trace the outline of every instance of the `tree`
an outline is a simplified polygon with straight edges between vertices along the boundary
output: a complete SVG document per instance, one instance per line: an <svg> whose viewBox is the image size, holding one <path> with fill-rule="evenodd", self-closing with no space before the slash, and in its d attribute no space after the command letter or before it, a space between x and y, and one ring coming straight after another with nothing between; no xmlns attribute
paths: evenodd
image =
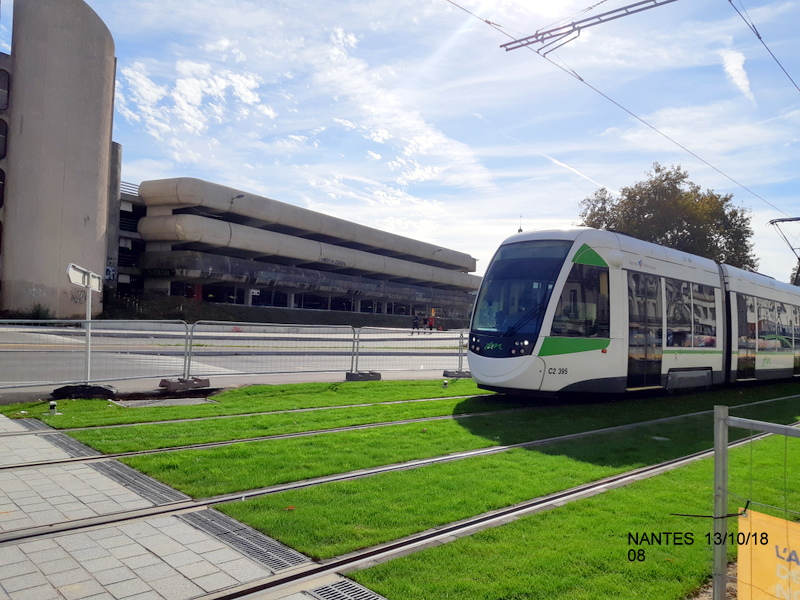
<svg viewBox="0 0 800 600"><path fill-rule="evenodd" d="M616 199L603 187L581 202L580 217L583 225L600 229L612 230L748 270L755 270L758 262L754 255L751 239L753 232L750 226L751 216L749 210L732 204L732 194L721 195L709 190L703 192L699 186L688 180L688 174L678 166L667 168L654 162L652 172L647 173L648 179L623 188Z"/></svg>

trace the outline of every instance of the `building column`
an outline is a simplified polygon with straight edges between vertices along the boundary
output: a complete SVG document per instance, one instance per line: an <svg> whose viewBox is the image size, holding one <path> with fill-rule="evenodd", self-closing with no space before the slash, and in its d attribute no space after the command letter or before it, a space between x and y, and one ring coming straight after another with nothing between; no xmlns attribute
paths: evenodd
<svg viewBox="0 0 800 600"><path fill-rule="evenodd" d="M287 294L287 308L294 308L295 306L295 294L294 292L290 292L288 293Z"/></svg>

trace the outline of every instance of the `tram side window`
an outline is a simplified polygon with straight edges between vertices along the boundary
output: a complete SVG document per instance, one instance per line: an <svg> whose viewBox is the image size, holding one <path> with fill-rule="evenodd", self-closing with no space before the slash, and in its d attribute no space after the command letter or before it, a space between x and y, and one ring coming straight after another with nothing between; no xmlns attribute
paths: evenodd
<svg viewBox="0 0 800 600"><path fill-rule="evenodd" d="M691 345L692 326L691 292L689 283L671 279L666 279L665 284L667 307L667 335L666 346L679 347Z"/></svg>
<svg viewBox="0 0 800 600"><path fill-rule="evenodd" d="M557 302L556 311L550 335L565 337L610 337L609 284L609 268L582 264L574 264Z"/></svg>
<svg viewBox="0 0 800 600"><path fill-rule="evenodd" d="M777 349L780 352L788 353L793 351L793 316L792 307L780 302L776 302L776 339L779 345Z"/></svg>
<svg viewBox="0 0 800 600"><path fill-rule="evenodd" d="M692 284L692 294L694 323L693 346L698 347L716 347L716 325L717 319L715 297L715 292L713 287L700 284Z"/></svg>
<svg viewBox="0 0 800 600"><path fill-rule="evenodd" d="M793 319L794 345L794 368L793 370L794 374L800 374L800 308L794 306L792 307Z"/></svg>
<svg viewBox="0 0 800 600"><path fill-rule="evenodd" d="M738 334L738 347L741 349L755 349L756 343L756 328L755 299L754 297L742 294L737 294L737 312Z"/></svg>
<svg viewBox="0 0 800 600"><path fill-rule="evenodd" d="M776 337L776 318L775 301L758 298L756 299L758 320L757 319L758 340L758 349L764 351L774 351L779 347L779 343Z"/></svg>

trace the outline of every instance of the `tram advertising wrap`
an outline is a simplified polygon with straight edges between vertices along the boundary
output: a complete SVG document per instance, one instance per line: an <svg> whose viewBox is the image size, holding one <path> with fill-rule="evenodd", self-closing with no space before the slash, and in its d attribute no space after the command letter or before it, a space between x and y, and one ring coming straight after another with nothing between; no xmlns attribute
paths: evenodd
<svg viewBox="0 0 800 600"><path fill-rule="evenodd" d="M800 375L800 288L757 274L614 232L577 228L521 233L503 241L491 261L478 294L471 324L468 358L472 376L481 388L509 392L584 392L613 393L651 388L678 389L749 380L787 378Z"/></svg>

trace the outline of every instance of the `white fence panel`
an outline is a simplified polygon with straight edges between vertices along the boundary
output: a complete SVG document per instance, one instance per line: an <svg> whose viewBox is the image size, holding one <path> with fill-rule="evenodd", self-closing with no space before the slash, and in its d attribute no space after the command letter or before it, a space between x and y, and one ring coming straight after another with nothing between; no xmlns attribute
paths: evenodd
<svg viewBox="0 0 800 600"><path fill-rule="evenodd" d="M43 385L53 385L133 379L183 376L185 372L189 326L182 321L43 321L0 320L0 388L10 388ZM87 355L87 324L91 324L91 352Z"/></svg>
<svg viewBox="0 0 800 600"><path fill-rule="evenodd" d="M352 326L318 326L199 321L192 326L188 372L190 376L311 372L346 372L352 369L355 332Z"/></svg>
<svg viewBox="0 0 800 600"><path fill-rule="evenodd" d="M462 370L464 343L465 338L463 331L434 331L409 333L409 329L396 329L363 327L358 332L357 345L358 351L355 371L403 371L426 370Z"/></svg>

